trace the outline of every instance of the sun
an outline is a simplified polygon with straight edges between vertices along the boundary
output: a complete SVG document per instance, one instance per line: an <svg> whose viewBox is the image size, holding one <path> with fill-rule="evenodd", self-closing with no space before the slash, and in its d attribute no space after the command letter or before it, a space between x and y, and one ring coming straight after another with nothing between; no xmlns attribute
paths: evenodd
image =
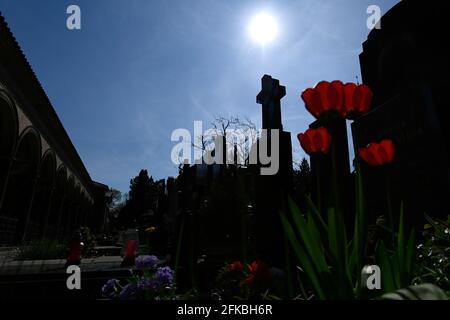
<svg viewBox="0 0 450 320"><path fill-rule="evenodd" d="M268 44L273 41L276 37L278 33L278 26L276 21L274 17L267 13L261 13L255 16L254 16L250 23L249 28L249 33L252 39L256 42L262 45Z"/></svg>

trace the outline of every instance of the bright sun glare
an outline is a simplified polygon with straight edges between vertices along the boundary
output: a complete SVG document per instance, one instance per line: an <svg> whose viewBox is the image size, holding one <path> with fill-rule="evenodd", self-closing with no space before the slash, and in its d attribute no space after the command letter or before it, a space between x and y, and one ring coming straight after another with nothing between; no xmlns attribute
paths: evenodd
<svg viewBox="0 0 450 320"><path fill-rule="evenodd" d="M278 27L274 17L267 13L262 13L255 16L252 20L249 27L249 32L252 39L259 44L264 45L273 41L277 35L278 31Z"/></svg>

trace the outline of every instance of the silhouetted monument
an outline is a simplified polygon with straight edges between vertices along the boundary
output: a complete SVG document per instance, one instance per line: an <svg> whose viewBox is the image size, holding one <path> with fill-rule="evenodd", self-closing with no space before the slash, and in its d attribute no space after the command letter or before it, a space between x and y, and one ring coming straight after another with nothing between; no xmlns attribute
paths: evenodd
<svg viewBox="0 0 450 320"><path fill-rule="evenodd" d="M261 92L257 96L257 103L262 105L262 129L276 129L283 130L281 114L281 100L286 94L286 89L284 86L280 86L279 80L275 79L268 75L264 75L262 79L262 88Z"/></svg>
<svg viewBox="0 0 450 320"><path fill-rule="evenodd" d="M378 142L382 139L389 138L393 140L396 146L396 159L390 168L364 168L369 209L374 216L386 211L386 201L379 201L386 198L386 191L391 193L393 213L398 215L399 202L404 202L408 222L420 225L424 213L439 217L445 216L450 213L448 198L450 191L450 130L448 124L450 81L450 51L447 40L450 33L450 26L448 22L448 1L402 1L382 17L380 30L374 29L364 43L360 58L363 81L374 90L374 102L372 111L353 123L352 127L355 149L360 148L371 142Z"/></svg>
<svg viewBox="0 0 450 320"><path fill-rule="evenodd" d="M292 153L291 136L290 132L283 131L281 112L281 100L286 94L286 90L284 86L280 86L279 80L275 79L268 75L264 75L262 79L262 90L257 96L257 103L262 105L262 129L268 130L269 134L268 150L270 153L271 133L270 135L271 130L279 130L280 143L279 154L279 168L278 173L273 177L276 177L278 181L278 185L284 192L289 193L292 191Z"/></svg>
<svg viewBox="0 0 450 320"><path fill-rule="evenodd" d="M261 258L278 266L282 266L284 257L285 258L283 232L279 215L280 211L286 212L287 196L292 194L292 154L291 137L290 133L283 131L281 115L281 105L280 100L285 96L286 92L285 87L280 85L278 80L274 79L270 75L265 75L262 79L262 90L257 96L257 103L262 104L262 119L263 129L268 129L268 151L272 142L272 137L271 130L280 130L279 135L279 171L274 175L262 175L258 169L254 173L255 183L254 232L255 234L254 245L257 255ZM260 147L259 142L256 147Z"/></svg>

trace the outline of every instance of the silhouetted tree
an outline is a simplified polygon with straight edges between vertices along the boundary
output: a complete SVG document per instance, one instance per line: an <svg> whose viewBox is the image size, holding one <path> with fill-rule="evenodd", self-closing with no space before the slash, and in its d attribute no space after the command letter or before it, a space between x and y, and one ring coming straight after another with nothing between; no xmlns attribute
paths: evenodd
<svg viewBox="0 0 450 320"><path fill-rule="evenodd" d="M132 204L135 211L139 215L151 208L151 200L153 195L155 191L155 183L152 177L148 176L148 170L141 170L138 176L130 180L130 185L129 200Z"/></svg>
<svg viewBox="0 0 450 320"><path fill-rule="evenodd" d="M123 200L122 199L122 194L119 190L112 188L110 188L107 197L107 205L109 214L108 215L108 220L110 224L114 227L117 227L117 220L118 216L122 209L125 204Z"/></svg>
<svg viewBox="0 0 450 320"><path fill-rule="evenodd" d="M111 210L119 206L122 200L122 194L119 190L112 188L110 188L109 191L110 195L109 199L108 204L107 204L110 210Z"/></svg>
<svg viewBox="0 0 450 320"><path fill-rule="evenodd" d="M195 140L192 146L203 151L207 151L214 144L216 137L224 137L225 142L231 146L233 146L235 152L239 153L245 162L248 158L252 147L251 143L255 143L259 135L258 131L255 124L250 119L246 118L242 120L237 116L226 117L220 116L216 116L211 124L211 128L207 134L195 137ZM242 134L241 136L235 135L238 133Z"/></svg>
<svg viewBox="0 0 450 320"><path fill-rule="evenodd" d="M128 195L128 199L119 214L118 223L124 227L135 225L139 221L141 216L152 208L155 202L154 199L157 193L157 185L151 176L149 177L147 170L142 169L138 176L130 180L130 190Z"/></svg>
<svg viewBox="0 0 450 320"><path fill-rule="evenodd" d="M306 158L303 158L299 165L297 165L297 168L294 168L293 176L294 184L294 197L300 208L303 212L306 210L305 195L310 195L312 190L312 181L311 170L308 162Z"/></svg>

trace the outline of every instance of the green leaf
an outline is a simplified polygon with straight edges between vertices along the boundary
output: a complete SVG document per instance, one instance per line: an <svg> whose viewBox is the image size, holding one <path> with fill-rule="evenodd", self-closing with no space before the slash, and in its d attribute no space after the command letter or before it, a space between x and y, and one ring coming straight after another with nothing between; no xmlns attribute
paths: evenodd
<svg viewBox="0 0 450 320"><path fill-rule="evenodd" d="M279 213L281 218L283 227L287 237L290 242L293 249L306 274L311 282L313 286L315 291L320 299L325 299L326 297L319 281L319 277L315 269L311 260L295 236L295 232L283 213Z"/></svg>
<svg viewBox="0 0 450 320"><path fill-rule="evenodd" d="M309 214L307 217L307 226L310 231L313 238L316 243L322 243L321 236L313 218L312 215Z"/></svg>
<svg viewBox="0 0 450 320"><path fill-rule="evenodd" d="M409 278L410 277L411 277L413 269L413 265L415 258L415 235L414 231L411 231L408 241L408 243L406 251L406 262L405 260L406 268L406 272Z"/></svg>
<svg viewBox="0 0 450 320"><path fill-rule="evenodd" d="M392 292L397 288L394 276L393 276L391 264L386 248L382 240L377 244L376 253L376 264L380 266L381 272L382 289L386 292Z"/></svg>
<svg viewBox="0 0 450 320"><path fill-rule="evenodd" d="M311 215L317 220L319 229L325 234L327 234L328 230L327 226L322 217L319 211L315 205L314 204L309 195L308 195L304 198L306 198L306 203L309 210L309 214Z"/></svg>
<svg viewBox="0 0 450 320"><path fill-rule="evenodd" d="M307 293L303 282L301 278L300 280L300 273L304 272L303 271L298 265L297 267L297 271L299 274L299 285L301 293L306 300L308 296L308 294Z"/></svg>
<svg viewBox="0 0 450 320"><path fill-rule="evenodd" d="M430 224L435 228L437 234L444 235L445 233L445 228L440 225L434 221L431 217L426 214L425 213L425 217Z"/></svg>
<svg viewBox="0 0 450 320"><path fill-rule="evenodd" d="M340 252L339 248L340 242L339 244L338 233L337 219L336 217L335 210L331 207L328 211L329 236L329 246L331 254L336 258L339 257Z"/></svg>
<svg viewBox="0 0 450 320"><path fill-rule="evenodd" d="M392 293L384 294L380 299L387 300L448 300L447 296L443 290L433 284L426 283L428 284L423 284L415 286L411 286L407 288L398 290Z"/></svg>
<svg viewBox="0 0 450 320"><path fill-rule="evenodd" d="M356 169L356 183L355 181L356 189L356 209L355 224L354 237L352 242L353 244L353 253L352 251L353 258L349 267L350 271L354 273L358 274L362 268L363 264L363 260L364 248L366 242L367 226L367 214L365 206L363 186L362 176L360 170L359 164L357 164Z"/></svg>
<svg viewBox="0 0 450 320"><path fill-rule="evenodd" d="M406 273L405 254L406 250L406 246L404 226L404 208L403 203L400 206L399 229L397 237L397 248L396 248L398 268L395 273L398 278L399 278L397 282L399 287L406 285L403 278L405 277Z"/></svg>
<svg viewBox="0 0 450 320"><path fill-rule="evenodd" d="M267 301L268 300L280 301L282 300L281 298L274 295L268 295L265 297Z"/></svg>
<svg viewBox="0 0 450 320"><path fill-rule="evenodd" d="M318 239L314 235L315 229L313 230L309 229L306 221L293 201L289 198L290 211L298 233L300 237L305 248L313 262L319 274L324 274L329 272L328 267L326 263L324 254L323 243L315 241Z"/></svg>

